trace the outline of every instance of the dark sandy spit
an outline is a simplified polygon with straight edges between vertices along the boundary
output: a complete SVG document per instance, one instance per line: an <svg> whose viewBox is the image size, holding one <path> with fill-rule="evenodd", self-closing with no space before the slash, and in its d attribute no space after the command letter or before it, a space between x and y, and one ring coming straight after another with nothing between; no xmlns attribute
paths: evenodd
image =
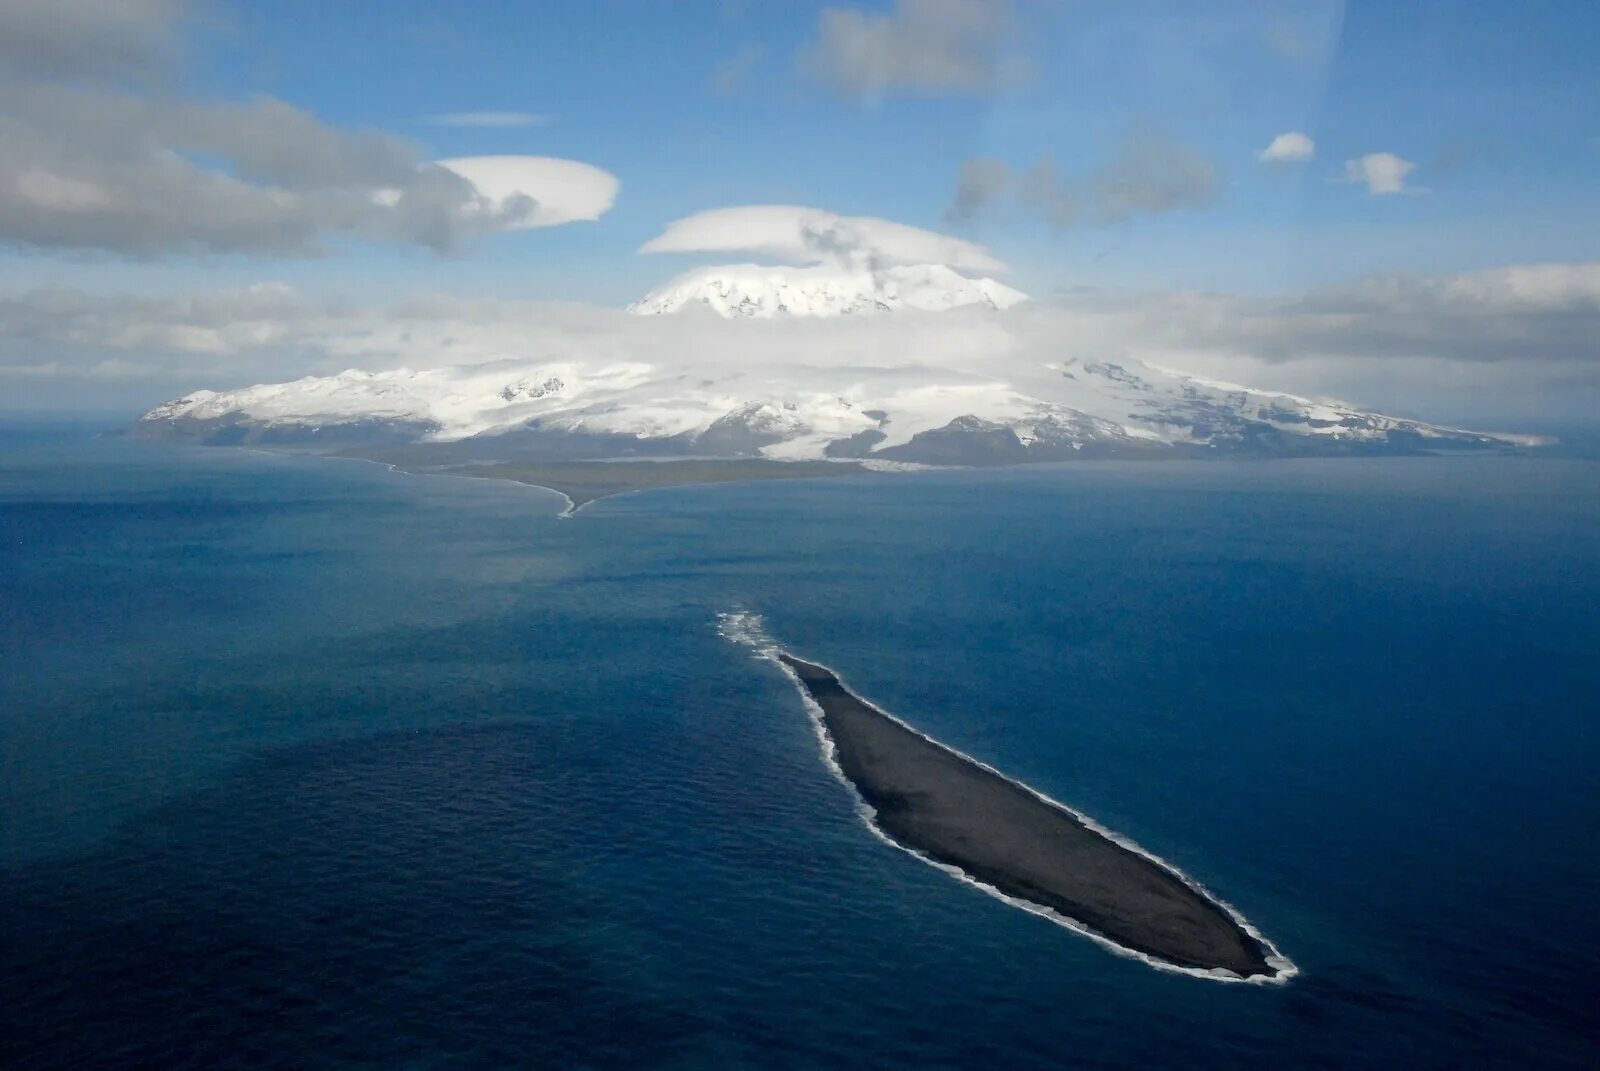
<svg viewBox="0 0 1600 1071"><path fill-rule="evenodd" d="M727 460L711 459L638 462L562 462L542 463L512 462L463 468L458 474L515 481L553 489L567 496L575 509L600 498L650 489L773 479L817 478L857 475L867 470L858 464L847 462L777 462L758 460Z"/></svg>
<svg viewBox="0 0 1600 1071"><path fill-rule="evenodd" d="M819 708L842 772L876 814L875 824L890 839L939 863L950 865L1005 895L1055 912L1118 946L1172 966L1198 971L1226 970L1243 979L1274 980L1284 973L1285 966L1224 907L1159 863L1120 844L1022 786L921 735L858 698L830 670L779 651L776 657L795 674Z"/></svg>

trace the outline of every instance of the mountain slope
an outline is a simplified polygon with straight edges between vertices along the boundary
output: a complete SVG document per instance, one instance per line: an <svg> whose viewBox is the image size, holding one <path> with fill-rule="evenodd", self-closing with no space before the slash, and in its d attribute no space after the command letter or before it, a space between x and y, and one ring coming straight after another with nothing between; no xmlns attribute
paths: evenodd
<svg viewBox="0 0 1600 1071"><path fill-rule="evenodd" d="M972 305L1003 310L1026 299L1026 295L991 279L970 279L941 264L891 267L876 271L856 271L831 267L771 268L748 264L698 269L681 275L629 306L629 311L641 315L673 314L688 308L706 308L723 317L769 318L782 315L826 317L905 310L938 311Z"/></svg>
<svg viewBox="0 0 1600 1071"><path fill-rule="evenodd" d="M217 443L259 442L327 448L370 443L422 442L468 444L499 457L717 456L780 459L861 458L936 464L1000 464L1079 457L1233 455L1326 455L1526 446L1537 440L1442 427L1289 395L1206 381L1134 362L1118 364L1073 359L1054 363L1000 362L981 371L910 364L888 367L677 365L663 368L640 362L503 362L429 370L356 371L223 392L199 391L152 409L138 424L140 434Z"/></svg>

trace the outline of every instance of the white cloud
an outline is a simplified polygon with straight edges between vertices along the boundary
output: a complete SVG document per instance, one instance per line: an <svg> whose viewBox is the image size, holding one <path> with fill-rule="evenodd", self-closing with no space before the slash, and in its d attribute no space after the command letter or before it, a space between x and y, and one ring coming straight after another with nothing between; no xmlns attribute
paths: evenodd
<svg viewBox="0 0 1600 1071"><path fill-rule="evenodd" d="M547 115L510 111L475 111L471 112L441 113L425 116L422 121L427 125L450 127L483 128L514 128L545 125L553 120Z"/></svg>
<svg viewBox="0 0 1600 1071"><path fill-rule="evenodd" d="M658 236L639 248L641 253L732 252L771 257L792 264L833 264L859 269L873 269L897 265L933 263L971 271L1004 271L1006 266L981 245L951 236L874 217L847 217L819 209L796 206L762 205L708 210L673 222Z"/></svg>
<svg viewBox="0 0 1600 1071"><path fill-rule="evenodd" d="M620 184L616 176L598 167L577 161L543 156L503 155L454 158L437 161L439 166L467 180L485 200L483 212L502 212L519 196L531 199L532 207L511 226L516 229L545 227L574 222L596 220L613 206Z"/></svg>
<svg viewBox="0 0 1600 1071"><path fill-rule="evenodd" d="M1313 158L1315 150L1314 140L1306 134L1298 132L1287 132L1276 136L1268 146L1256 155L1261 162L1275 163L1302 162Z"/></svg>
<svg viewBox="0 0 1600 1071"><path fill-rule="evenodd" d="M1346 162L1344 181L1364 184L1369 194L1378 195L1390 195L1427 192L1424 188L1409 186L1406 181L1408 175L1415 169L1416 165L1392 153L1381 152L1368 154Z"/></svg>
<svg viewBox="0 0 1600 1071"><path fill-rule="evenodd" d="M20 390L59 405L104 404L109 397L140 407L201 387L221 389L348 368L436 367L501 359L627 361L661 364L928 365L979 368L1027 367L1072 356L1101 360L1137 359L1219 379L1310 395L1331 395L1380 410L1404 409L1438 420L1586 418L1600 401L1600 262L1520 265L1444 276L1391 275L1275 296L1185 292L1127 293L1081 290L992 314L976 310L837 319L725 321L711 317L638 317L593 306L431 296L372 306L268 284L237 291L151 297L54 290L0 295L0 396L14 404ZM110 367L134 386L93 385Z"/></svg>
<svg viewBox="0 0 1600 1071"><path fill-rule="evenodd" d="M185 6L181 0L0 0L0 214L0 245L149 256L183 253L319 255L332 235L451 251L476 236L515 227L592 218L597 200L609 205L615 184L600 198L601 180L590 178L587 194L571 181L540 174L543 200L506 196L490 181L490 201L459 174L427 162L413 143L379 132L332 127L305 110L264 96L241 101L188 98L179 93Z"/></svg>
<svg viewBox="0 0 1600 1071"><path fill-rule="evenodd" d="M802 48L796 56L801 69L848 98L872 99L897 90L921 93L981 93L991 89L1002 73L1001 47L1010 21L1010 4L1001 0L897 0L889 14L871 14L848 8L827 8L820 15L817 39Z"/></svg>

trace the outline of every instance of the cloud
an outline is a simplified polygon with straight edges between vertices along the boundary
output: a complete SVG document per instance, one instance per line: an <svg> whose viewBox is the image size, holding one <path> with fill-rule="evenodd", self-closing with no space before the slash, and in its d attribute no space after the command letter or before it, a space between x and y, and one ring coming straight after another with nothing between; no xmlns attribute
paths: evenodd
<svg viewBox="0 0 1600 1071"><path fill-rule="evenodd" d="M972 157L963 162L946 216L953 222L965 222L975 218L1013 192L1019 180L1010 167L1002 161L989 158Z"/></svg>
<svg viewBox="0 0 1600 1071"><path fill-rule="evenodd" d="M670 223L663 233L640 247L640 253L669 253L730 252L771 257L785 262L803 264L833 264L855 268L876 269L896 265L935 263L970 271L1004 271L1006 266L979 244L946 235L874 217L849 217L818 209L795 206L761 205L708 210Z"/></svg>
<svg viewBox="0 0 1600 1071"><path fill-rule="evenodd" d="M1262 366L1322 362L1390 362L1431 359L1456 366L1490 364L1516 367L1547 362L1585 368L1600 388L1600 269L1600 261L1513 265L1440 275L1398 273L1370 276L1281 294L1253 295L1196 291L1116 292L1084 287L1068 291L1049 304L1074 322L1074 333L1061 335L1075 348L1167 363L1168 358L1248 359Z"/></svg>
<svg viewBox="0 0 1600 1071"><path fill-rule="evenodd" d="M1301 132L1287 132L1276 136L1268 146L1256 155L1261 162L1274 163L1303 162L1314 158L1315 144L1312 138Z"/></svg>
<svg viewBox="0 0 1600 1071"><path fill-rule="evenodd" d="M335 129L295 106L263 96L246 102L194 100L172 95L172 60L180 35L180 3L19 0L0 4L0 80L0 244L145 256L190 252L299 255L320 253L329 235L453 250L472 237L542 219L536 197L490 200L456 172L429 163L411 143L378 132ZM18 59L30 42L42 51Z"/></svg>
<svg viewBox="0 0 1600 1071"><path fill-rule="evenodd" d="M1383 274L1294 293L1264 296L1183 292L1117 295L1085 291L1067 295L1057 306L1070 318L1072 335L1089 352L1115 351L1185 371L1264 388L1340 398L1381 410L1401 410L1440 420L1520 420L1537 424L1558 420L1592 422L1600 396L1600 262L1513 265L1446 275Z"/></svg>
<svg viewBox="0 0 1600 1071"><path fill-rule="evenodd" d="M613 206L620 184L616 176L600 168L573 160L536 156L503 155L456 158L437 161L439 166L469 181L485 202L482 210L491 214L507 212L520 196L531 200L531 208L508 226L521 229L551 226L573 222L596 220Z"/></svg>
<svg viewBox="0 0 1600 1071"><path fill-rule="evenodd" d="M0 70L16 75L43 75L53 77L86 77L102 81L124 78L156 78L163 74L179 47L178 19L184 0L6 0L0 7Z"/></svg>
<svg viewBox="0 0 1600 1071"><path fill-rule="evenodd" d="M1144 131L1127 137L1112 160L1079 176L1065 175L1050 157L1043 157L1029 169L1018 171L998 159L972 158L964 162L946 216L953 222L967 222L994 208L1010 202L1061 230L1085 219L1097 223L1115 223L1139 216L1201 207L1216 199L1218 182L1214 166L1192 150Z"/></svg>
<svg viewBox="0 0 1600 1071"><path fill-rule="evenodd" d="M716 91L724 94L733 92L747 81L764 54L764 50L759 44L745 43L730 57L715 68L711 76L711 84Z"/></svg>
<svg viewBox="0 0 1600 1071"><path fill-rule="evenodd" d="M1088 181L1090 212L1097 219L1108 222L1119 221L1140 214L1153 214L1200 207L1215 199L1217 184L1214 166L1193 150L1152 135L1135 134L1126 140L1111 164L1093 173Z"/></svg>
<svg viewBox="0 0 1600 1071"><path fill-rule="evenodd" d="M990 369L996 375L1074 356L1100 360L1135 359L1230 381L1312 395L1335 395L1376 409L1409 409L1433 419L1591 417L1600 396L1600 262L1516 265L1451 275L1388 275L1271 296L1189 292L1126 293L1082 289L992 315L978 310L831 320L731 322L699 317L638 317L590 306L425 295L371 306L269 283L242 290L156 297L46 290L0 295L0 397L28 394L76 406L99 390L143 406L201 387L221 388L335 372L344 368L433 367L501 359L631 361L659 364L925 364Z"/></svg>
<svg viewBox="0 0 1600 1071"><path fill-rule="evenodd" d="M1364 184L1369 194L1378 195L1390 195L1427 192L1425 188L1409 186L1406 181L1407 177L1415 168L1415 164L1391 153L1382 152L1368 154L1346 162L1343 181Z"/></svg>
<svg viewBox="0 0 1600 1071"><path fill-rule="evenodd" d="M1003 75L1002 48L1010 22L1010 4L998 0L896 0L891 13L872 14L849 8L827 8L821 12L817 38L800 49L796 56L799 69L847 98L866 101L899 91L921 94L979 94L989 91Z"/></svg>
<svg viewBox="0 0 1600 1071"><path fill-rule="evenodd" d="M423 116L422 123L433 126L494 129L498 128L516 128L547 125L554 120L548 115L509 111L476 111L472 112L443 113Z"/></svg>

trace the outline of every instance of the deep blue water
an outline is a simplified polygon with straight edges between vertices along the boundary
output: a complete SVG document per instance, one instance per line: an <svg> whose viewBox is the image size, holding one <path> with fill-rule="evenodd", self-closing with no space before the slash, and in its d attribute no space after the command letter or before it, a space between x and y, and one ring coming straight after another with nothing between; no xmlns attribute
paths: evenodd
<svg viewBox="0 0 1600 1071"><path fill-rule="evenodd" d="M135 444L39 429L0 434L0 1066L229 1067L1593 1067L1600 1053L1600 791L1600 462L1468 458L1247 464L1117 464L684 489L608 500L561 521L555 495L514 485L395 474L373 465ZM1158 972L964 886L871 837L824 766L798 696L776 671L715 634L716 614L735 607L762 613L772 634L926 731L1089 813L1192 873L1262 928L1304 971L1287 987L1224 985Z"/></svg>

